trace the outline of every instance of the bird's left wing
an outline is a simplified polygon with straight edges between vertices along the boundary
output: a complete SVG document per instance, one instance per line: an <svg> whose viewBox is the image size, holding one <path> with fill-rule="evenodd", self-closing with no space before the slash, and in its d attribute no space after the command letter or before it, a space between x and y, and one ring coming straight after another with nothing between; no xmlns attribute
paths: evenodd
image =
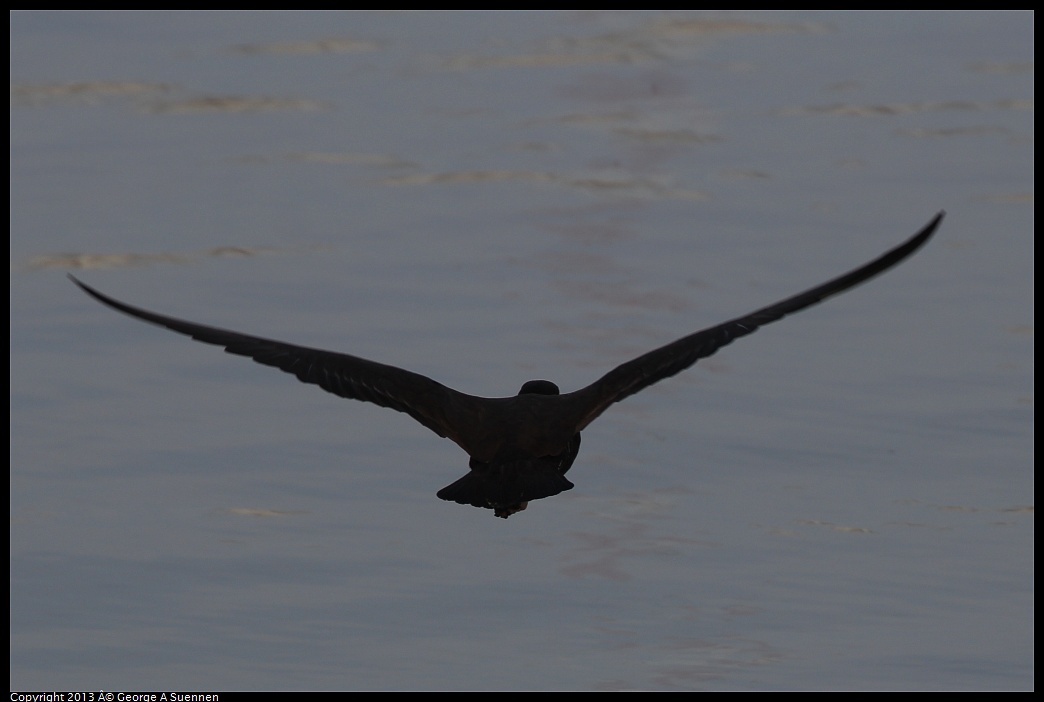
<svg viewBox="0 0 1044 702"><path fill-rule="evenodd" d="M478 423L484 399L458 392L425 376L392 366L349 355L294 345L194 323L158 314L126 304L105 295L69 275L70 279L86 293L100 302L125 314L188 336L198 341L223 347L227 353L248 357L261 364L274 367L296 376L302 382L312 384L341 397L364 401L406 413L440 436L449 438L468 451L468 429Z"/></svg>

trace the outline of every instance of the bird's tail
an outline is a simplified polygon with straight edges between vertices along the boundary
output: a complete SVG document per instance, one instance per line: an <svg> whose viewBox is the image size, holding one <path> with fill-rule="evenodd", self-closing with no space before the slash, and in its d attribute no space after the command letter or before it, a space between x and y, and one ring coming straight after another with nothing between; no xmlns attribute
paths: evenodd
<svg viewBox="0 0 1044 702"><path fill-rule="evenodd" d="M541 459L531 459L493 466L472 461L472 469L469 473L438 492L437 496L441 499L478 507L493 509L496 515L505 518L516 512L524 509L529 501L549 497L573 488L573 484L562 475L556 464Z"/></svg>

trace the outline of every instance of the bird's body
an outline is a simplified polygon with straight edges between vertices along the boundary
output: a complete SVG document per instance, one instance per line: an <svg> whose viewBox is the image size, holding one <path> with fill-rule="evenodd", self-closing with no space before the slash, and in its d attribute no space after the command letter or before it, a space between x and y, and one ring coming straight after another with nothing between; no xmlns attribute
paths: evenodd
<svg viewBox="0 0 1044 702"><path fill-rule="evenodd" d="M515 397L483 398L459 392L419 374L353 356L270 340L168 317L119 302L70 277L86 293L102 303L128 315L189 336L201 342L223 346L228 353L250 357L258 363L275 367L342 397L366 401L403 412L441 436L451 439L470 455L469 473L437 493L442 499L494 510L496 516L505 518L526 508L528 501L548 497L574 487L564 476L578 455L581 431L614 403L679 372L761 326L808 307L851 288L892 267L921 247L932 235L943 217L942 212L908 241L858 269L809 290L749 314L687 336L623 364L585 388L561 395L557 386L546 380L527 381Z"/></svg>

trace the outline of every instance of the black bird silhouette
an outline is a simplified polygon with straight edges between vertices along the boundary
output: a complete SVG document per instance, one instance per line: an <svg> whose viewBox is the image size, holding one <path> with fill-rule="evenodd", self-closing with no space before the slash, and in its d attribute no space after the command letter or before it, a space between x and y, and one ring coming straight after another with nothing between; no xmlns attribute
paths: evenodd
<svg viewBox="0 0 1044 702"><path fill-rule="evenodd" d="M911 239L867 264L819 286L746 315L684 337L623 364L583 389L562 395L555 384L544 379L525 382L515 397L484 398L461 393L419 374L350 355L309 348L184 321L133 307L100 293L70 275L70 279L92 298L121 312L207 343L224 347L226 351L284 371L339 396L369 402L406 413L441 437L449 438L470 455L469 473L436 493L441 499L494 510L495 516L505 518L526 508L529 501L552 496L575 487L565 476L578 454L581 431L614 403L687 368L726 345L768 324L847 290L898 264L928 242L945 214L941 212Z"/></svg>

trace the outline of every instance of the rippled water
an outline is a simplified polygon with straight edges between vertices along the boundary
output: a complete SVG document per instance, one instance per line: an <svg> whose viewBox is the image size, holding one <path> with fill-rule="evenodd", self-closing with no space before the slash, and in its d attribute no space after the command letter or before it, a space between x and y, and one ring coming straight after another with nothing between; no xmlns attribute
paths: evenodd
<svg viewBox="0 0 1044 702"><path fill-rule="evenodd" d="M1031 688L1033 684L1033 15L1028 13L13 13L11 17L11 689L550 689ZM576 389L638 353L829 279L900 243L942 208L949 213L936 239L913 259L866 286L764 330L612 409L586 431L571 490L504 521L433 496L466 470L467 456L403 415L326 395L280 374L119 316L87 299L63 278L66 270L119 299L187 319L399 364L475 395L509 395L531 377Z"/></svg>

